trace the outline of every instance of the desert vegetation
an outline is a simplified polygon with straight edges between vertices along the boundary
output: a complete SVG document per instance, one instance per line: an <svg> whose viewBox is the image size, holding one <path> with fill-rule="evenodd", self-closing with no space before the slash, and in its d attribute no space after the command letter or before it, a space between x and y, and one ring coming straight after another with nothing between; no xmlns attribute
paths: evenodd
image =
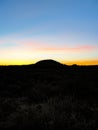
<svg viewBox="0 0 98 130"><path fill-rule="evenodd" d="M63 129L70 130L74 129L75 130L92 130L97 129L98 121L98 95L97 97L98 91L98 66L79 66L75 65L71 66L63 65L55 61L49 60L50 61L41 61L33 65L21 66L0 66L0 128L28 128L47 130L59 130Z"/></svg>

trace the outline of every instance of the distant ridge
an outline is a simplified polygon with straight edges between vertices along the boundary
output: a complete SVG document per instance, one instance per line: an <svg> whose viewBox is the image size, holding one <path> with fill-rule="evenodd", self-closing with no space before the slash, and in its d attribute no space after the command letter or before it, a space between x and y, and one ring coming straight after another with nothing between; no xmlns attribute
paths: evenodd
<svg viewBox="0 0 98 130"><path fill-rule="evenodd" d="M35 63L36 64L62 64L60 62L50 59L45 59L47 60L42 60Z"/></svg>
<svg viewBox="0 0 98 130"><path fill-rule="evenodd" d="M48 60L44 60L38 61L38 62L34 64L34 68L37 69L39 69L43 71L46 71L49 70L47 71L51 70L49 71L56 70L61 70L64 66L64 65L57 61L50 59L46 59Z"/></svg>
<svg viewBox="0 0 98 130"><path fill-rule="evenodd" d="M38 61L39 62L35 63L35 66L42 67L59 67L64 65L59 62L51 59L46 59L48 60L44 60Z"/></svg>

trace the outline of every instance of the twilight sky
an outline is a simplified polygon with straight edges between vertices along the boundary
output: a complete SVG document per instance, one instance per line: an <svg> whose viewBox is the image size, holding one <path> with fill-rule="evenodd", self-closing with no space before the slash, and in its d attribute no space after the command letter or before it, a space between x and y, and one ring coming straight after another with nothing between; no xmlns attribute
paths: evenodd
<svg viewBox="0 0 98 130"><path fill-rule="evenodd" d="M34 63L40 60L47 59L53 59L66 64L82 64L86 65L91 64L98 64L98 0L0 0L0 64L2 65L17 64L29 64Z"/></svg>

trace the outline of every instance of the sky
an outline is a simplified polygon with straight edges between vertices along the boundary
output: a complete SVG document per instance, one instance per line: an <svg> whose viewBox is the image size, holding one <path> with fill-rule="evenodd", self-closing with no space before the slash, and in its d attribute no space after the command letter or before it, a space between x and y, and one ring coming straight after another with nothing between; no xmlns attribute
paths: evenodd
<svg viewBox="0 0 98 130"><path fill-rule="evenodd" d="M13 65L28 64L35 63L40 60L49 59L57 60L58 61L65 64L93 65L98 64L98 0L0 0L0 65Z"/></svg>

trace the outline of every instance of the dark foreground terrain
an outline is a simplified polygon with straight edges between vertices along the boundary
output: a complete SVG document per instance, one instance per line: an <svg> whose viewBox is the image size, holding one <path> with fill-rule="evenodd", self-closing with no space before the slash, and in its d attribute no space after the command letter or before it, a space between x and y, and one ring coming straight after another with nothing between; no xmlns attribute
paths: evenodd
<svg viewBox="0 0 98 130"><path fill-rule="evenodd" d="M23 129L24 128L29 128L43 130L97 130L98 122L98 66L79 66L75 65L71 66L63 65L55 61L51 60L45 60L37 63L33 65L21 66L0 66L0 128L11 128L15 129L19 128Z"/></svg>

